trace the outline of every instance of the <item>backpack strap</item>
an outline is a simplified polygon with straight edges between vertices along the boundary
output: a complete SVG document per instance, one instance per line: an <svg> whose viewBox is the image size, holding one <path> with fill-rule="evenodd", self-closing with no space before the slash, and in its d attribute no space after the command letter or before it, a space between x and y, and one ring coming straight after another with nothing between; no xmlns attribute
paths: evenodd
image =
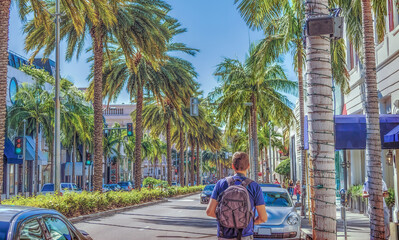
<svg viewBox="0 0 399 240"><path fill-rule="evenodd" d="M234 177L227 177L226 180L228 184L228 186L230 186L234 185L236 181L238 181L242 182L242 180L237 178L237 179L232 178Z"/></svg>
<svg viewBox="0 0 399 240"><path fill-rule="evenodd" d="M241 185L245 187L245 188L250 185L250 184L254 181L248 178L247 178L243 181L242 181Z"/></svg>

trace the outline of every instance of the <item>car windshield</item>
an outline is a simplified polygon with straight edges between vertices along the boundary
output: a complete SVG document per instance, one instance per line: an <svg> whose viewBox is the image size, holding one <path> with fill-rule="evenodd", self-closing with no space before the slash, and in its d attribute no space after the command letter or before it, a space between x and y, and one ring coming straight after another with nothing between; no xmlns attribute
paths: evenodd
<svg viewBox="0 0 399 240"><path fill-rule="evenodd" d="M213 190L215 186L213 185L207 185L204 189L204 191L213 191Z"/></svg>
<svg viewBox="0 0 399 240"><path fill-rule="evenodd" d="M74 190L74 191L78 190L78 188L76 184L66 183L62 184L61 185L61 189L66 190Z"/></svg>
<svg viewBox="0 0 399 240"><path fill-rule="evenodd" d="M47 184L43 186L42 191L54 191L54 185L52 184Z"/></svg>
<svg viewBox="0 0 399 240"><path fill-rule="evenodd" d="M278 207L292 207L292 203L289 196L286 192L263 192L264 200L267 207L269 206Z"/></svg>
<svg viewBox="0 0 399 240"><path fill-rule="evenodd" d="M9 227L9 222L0 222L0 240L5 240L7 239L7 235Z"/></svg>
<svg viewBox="0 0 399 240"><path fill-rule="evenodd" d="M127 182L121 182L117 184L121 185L120 186L124 187L129 185L129 183Z"/></svg>

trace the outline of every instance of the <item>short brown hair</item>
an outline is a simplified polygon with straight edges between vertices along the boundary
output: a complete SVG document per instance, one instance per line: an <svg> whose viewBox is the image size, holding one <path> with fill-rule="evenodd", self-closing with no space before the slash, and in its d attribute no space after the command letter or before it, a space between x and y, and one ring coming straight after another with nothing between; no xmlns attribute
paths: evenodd
<svg viewBox="0 0 399 240"><path fill-rule="evenodd" d="M244 171L248 169L249 165L249 157L247 153L243 152L235 152L232 158L232 162L234 169L240 171Z"/></svg>

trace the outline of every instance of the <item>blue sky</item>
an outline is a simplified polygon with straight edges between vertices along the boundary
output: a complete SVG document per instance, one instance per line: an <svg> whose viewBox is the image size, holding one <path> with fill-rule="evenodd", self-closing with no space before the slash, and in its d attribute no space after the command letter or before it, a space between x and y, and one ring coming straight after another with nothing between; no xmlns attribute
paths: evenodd
<svg viewBox="0 0 399 240"><path fill-rule="evenodd" d="M244 60L249 48L250 42L255 42L261 39L263 36L261 32L254 32L250 30L242 19L232 0L166 0L174 8L170 13L173 17L177 18L187 30L187 32L176 37L176 42L184 42L190 47L196 48L201 51L194 57L187 56L186 59L192 62L198 73L198 81L201 85L201 88L206 94L217 86L217 81L213 75L216 65L222 61L223 57L235 58ZM88 84L87 79L90 69L90 64L86 63L86 59L91 55L89 54L82 54L78 60L74 59L71 62L61 61L61 75L74 82L77 87L86 87ZM12 6L10 25L10 34L9 49L23 56L29 56L24 50L22 23L20 22L15 5ZM291 56L286 56L283 63L286 70L287 77L291 80L296 81L297 77L293 71ZM122 93L117 102L120 103L129 103L129 98L127 93ZM61 57L65 49L65 44L61 44ZM290 100L295 101L295 97L289 96ZM87 44L91 43L89 38Z"/></svg>

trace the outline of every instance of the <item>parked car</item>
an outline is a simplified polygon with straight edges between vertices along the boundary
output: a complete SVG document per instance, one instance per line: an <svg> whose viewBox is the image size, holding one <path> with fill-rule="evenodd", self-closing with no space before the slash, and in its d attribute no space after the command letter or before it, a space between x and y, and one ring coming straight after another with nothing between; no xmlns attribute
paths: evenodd
<svg viewBox="0 0 399 240"><path fill-rule="evenodd" d="M60 194L62 195L66 193L67 192L81 192L81 189L78 188L76 184L72 183L61 183L60 186ZM55 191L53 183L46 183L48 184L44 184L41 190L41 194L54 194Z"/></svg>
<svg viewBox="0 0 399 240"><path fill-rule="evenodd" d="M105 189L106 191L103 190L103 192L113 191L120 191L123 189L119 186L121 185L115 184L105 184L103 185L103 189Z"/></svg>
<svg viewBox="0 0 399 240"><path fill-rule="evenodd" d="M130 191L134 189L134 187L132 183L133 182L127 181L123 181L125 182L118 182L118 184L124 192L125 191Z"/></svg>
<svg viewBox="0 0 399 240"><path fill-rule="evenodd" d="M265 201L268 218L267 222L263 223L259 225L255 225L254 230L254 239L300 239L300 228L301 224L300 217L296 211L296 207L300 204L294 204L287 190L283 188L273 187L261 187L263 195Z"/></svg>
<svg viewBox="0 0 399 240"><path fill-rule="evenodd" d="M200 197L200 203L203 204L208 204L212 193L214 189L215 185L216 184L212 184L205 186L204 190L201 192Z"/></svg>
<svg viewBox="0 0 399 240"><path fill-rule="evenodd" d="M281 185L280 184L266 183L260 183L259 185L262 187L272 187L281 188Z"/></svg>
<svg viewBox="0 0 399 240"><path fill-rule="evenodd" d="M171 185L172 186L176 187L181 185L179 184L181 183L173 182L172 182Z"/></svg>
<svg viewBox="0 0 399 240"><path fill-rule="evenodd" d="M82 230L79 230L61 214L55 210L35 208L29 207L0 205L0 240L12 240L45 239L62 240L60 239L92 240L88 233Z"/></svg>

